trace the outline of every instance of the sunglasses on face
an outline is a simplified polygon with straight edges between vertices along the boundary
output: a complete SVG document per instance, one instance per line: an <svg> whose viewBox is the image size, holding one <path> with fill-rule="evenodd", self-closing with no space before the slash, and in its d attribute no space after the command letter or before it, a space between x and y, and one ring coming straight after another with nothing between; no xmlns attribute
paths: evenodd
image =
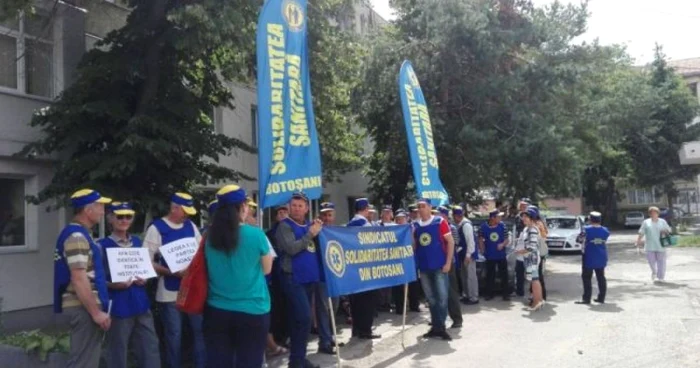
<svg viewBox="0 0 700 368"><path fill-rule="evenodd" d="M117 220L132 220L133 218L133 216L131 215L116 215Z"/></svg>

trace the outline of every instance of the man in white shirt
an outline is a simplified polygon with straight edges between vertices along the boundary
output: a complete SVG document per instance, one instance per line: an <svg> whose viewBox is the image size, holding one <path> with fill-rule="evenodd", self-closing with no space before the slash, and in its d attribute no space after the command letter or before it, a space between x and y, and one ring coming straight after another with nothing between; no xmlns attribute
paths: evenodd
<svg viewBox="0 0 700 368"><path fill-rule="evenodd" d="M156 294L156 300L164 328L166 351L166 366L174 368L179 368L181 364L181 334L182 318L186 316L193 331L194 339L194 358L196 368L205 367L205 349L202 331L202 315L187 315L178 311L175 305L183 271L172 273L160 253L160 248L172 242L185 240L200 243L201 237L200 233L195 225L188 217L196 214L196 210L193 206L192 196L186 193L175 193L171 198L170 211L165 217L154 220L147 230L144 240L144 246L148 248L152 259L154 267L159 276Z"/></svg>
<svg viewBox="0 0 700 368"><path fill-rule="evenodd" d="M462 248L458 253L458 260L461 264L460 271L460 277L463 288L464 297L462 300L463 304L472 305L479 303L479 296L478 281L476 269L476 263L478 256L473 226L470 220L466 219L463 207L455 206L453 209L453 217L458 230L457 247Z"/></svg>

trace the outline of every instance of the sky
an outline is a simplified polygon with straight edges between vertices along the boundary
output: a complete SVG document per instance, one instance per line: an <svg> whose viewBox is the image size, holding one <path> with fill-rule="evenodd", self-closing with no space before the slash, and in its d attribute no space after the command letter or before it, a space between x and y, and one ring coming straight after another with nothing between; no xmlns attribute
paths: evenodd
<svg viewBox="0 0 700 368"><path fill-rule="evenodd" d="M586 34L582 36L582 40L591 41L597 38L603 44L623 44L627 46L628 53L634 58L637 64L644 64L652 61L655 42L661 44L668 58L673 60L700 57L700 0L590 0L589 5L590 18ZM370 0L375 10L386 19L393 19L394 15L389 5L389 0ZM546 6L555 0L532 0L538 6ZM580 0L560 0L560 2L578 4Z"/></svg>

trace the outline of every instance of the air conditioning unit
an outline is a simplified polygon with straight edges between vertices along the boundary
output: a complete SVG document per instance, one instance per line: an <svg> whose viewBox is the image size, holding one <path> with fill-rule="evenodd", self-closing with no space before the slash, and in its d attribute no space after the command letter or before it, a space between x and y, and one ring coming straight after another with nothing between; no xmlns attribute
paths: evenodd
<svg viewBox="0 0 700 368"><path fill-rule="evenodd" d="M693 141L684 143L679 151L680 164L684 165L700 165L700 141Z"/></svg>

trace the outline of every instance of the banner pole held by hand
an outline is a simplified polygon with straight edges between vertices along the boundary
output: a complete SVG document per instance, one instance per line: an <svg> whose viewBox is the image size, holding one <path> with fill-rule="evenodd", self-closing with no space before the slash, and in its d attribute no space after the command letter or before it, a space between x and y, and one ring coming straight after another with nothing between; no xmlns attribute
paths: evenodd
<svg viewBox="0 0 700 368"><path fill-rule="evenodd" d="M337 368L341 368L341 361L339 349L340 349L338 341L336 325L335 316L333 305L331 296L328 299L328 303L329 313L331 317L332 329L335 345L337 361Z"/></svg>
<svg viewBox="0 0 700 368"><path fill-rule="evenodd" d="M408 290L408 284L407 282L404 286L404 292L403 311L402 324L401 341L402 347L404 350L406 349L405 344L405 332L406 318L407 312Z"/></svg>

